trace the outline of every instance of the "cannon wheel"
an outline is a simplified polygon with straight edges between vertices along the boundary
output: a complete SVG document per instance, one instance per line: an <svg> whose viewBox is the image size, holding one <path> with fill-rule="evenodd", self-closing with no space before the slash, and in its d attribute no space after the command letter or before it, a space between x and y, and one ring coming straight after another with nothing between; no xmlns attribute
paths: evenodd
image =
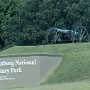
<svg viewBox="0 0 90 90"><path fill-rule="evenodd" d="M46 44L55 44L57 40L57 39L59 36L57 29L58 28L51 28L49 29L48 29L46 33L45 40Z"/></svg>
<svg viewBox="0 0 90 90"><path fill-rule="evenodd" d="M85 27L81 26L77 26L74 30L72 38L73 38L73 42L89 42L89 36L87 31ZM77 35L74 35L75 34Z"/></svg>

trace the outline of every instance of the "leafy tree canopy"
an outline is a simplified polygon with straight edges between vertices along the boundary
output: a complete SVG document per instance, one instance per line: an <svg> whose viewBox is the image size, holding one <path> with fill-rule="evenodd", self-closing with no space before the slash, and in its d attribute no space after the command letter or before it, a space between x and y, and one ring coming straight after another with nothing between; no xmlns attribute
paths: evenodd
<svg viewBox="0 0 90 90"><path fill-rule="evenodd" d="M45 0L29 0L31 1L27 1L27 3L22 6L16 14L11 18L10 19L6 25L2 26L2 29L3 37L7 46L10 45L10 46L15 45L37 45L42 43L42 41L44 38L45 33L48 28L53 27L63 28L72 29L72 26L75 24L82 23L82 25L85 25L89 32L89 30L90 16L90 1L88 0ZM11 10L7 11L10 12ZM10 15L12 15L11 12ZM3 13L2 16L3 18ZM5 12L6 14L6 11Z"/></svg>

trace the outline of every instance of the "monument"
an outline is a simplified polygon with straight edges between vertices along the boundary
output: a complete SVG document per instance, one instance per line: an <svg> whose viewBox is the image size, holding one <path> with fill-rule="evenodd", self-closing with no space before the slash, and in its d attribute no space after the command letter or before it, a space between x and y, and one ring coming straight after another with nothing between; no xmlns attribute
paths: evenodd
<svg viewBox="0 0 90 90"><path fill-rule="evenodd" d="M20 87L24 87L36 85L40 84L40 82L44 80L49 74L51 72L59 65L62 60L62 56L60 55L50 55L44 54L40 55L38 54L36 55L21 55L5 56L0 56L0 88L7 88Z"/></svg>

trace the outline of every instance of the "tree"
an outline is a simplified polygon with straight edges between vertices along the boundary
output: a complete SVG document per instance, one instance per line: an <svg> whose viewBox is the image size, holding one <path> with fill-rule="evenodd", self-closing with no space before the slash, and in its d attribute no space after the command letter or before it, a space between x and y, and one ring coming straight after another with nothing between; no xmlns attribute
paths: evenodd
<svg viewBox="0 0 90 90"><path fill-rule="evenodd" d="M46 1L44 0L29 0L31 1L27 1L27 3L22 6L16 14L8 21L6 25L2 27L3 37L7 46L10 45L10 46L15 45L37 45L42 43L42 41L44 38L46 30L51 27L63 28L72 29L72 26L77 23L82 23L82 25L85 25L88 29L89 27L89 23L90 23L89 19L90 9L89 11L90 6L90 4L89 6L90 1L86 0L53 0Z"/></svg>
<svg viewBox="0 0 90 90"><path fill-rule="evenodd" d="M14 16L17 10L18 6L17 2L14 1L16 0L0 0L0 24L1 26L5 24L9 18Z"/></svg>
<svg viewBox="0 0 90 90"><path fill-rule="evenodd" d="M5 27L5 26L8 22L9 19L10 21L11 17L14 17L12 16L16 15L16 13L18 10L20 6L20 3L23 3L19 0L0 0L0 38L2 38L2 33L5 31L2 30L1 32L1 28ZM1 42L0 41L0 43L1 43Z"/></svg>

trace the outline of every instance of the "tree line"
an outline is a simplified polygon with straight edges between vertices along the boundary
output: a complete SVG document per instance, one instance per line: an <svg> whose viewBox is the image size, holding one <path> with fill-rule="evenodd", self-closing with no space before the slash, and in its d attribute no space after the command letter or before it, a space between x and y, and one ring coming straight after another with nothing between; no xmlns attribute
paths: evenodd
<svg viewBox="0 0 90 90"><path fill-rule="evenodd" d="M18 3L18 0L17 1L13 0L0 0L0 34L2 38L5 42L5 45L9 47L9 46L20 45L18 46L31 45L38 45L42 44L42 41L45 37L45 33L48 28L53 27L61 28L72 29L73 26L80 24L84 25L88 31L89 33L90 31L90 11L90 0L29 0L25 2L25 3L20 6L21 3Z"/></svg>

